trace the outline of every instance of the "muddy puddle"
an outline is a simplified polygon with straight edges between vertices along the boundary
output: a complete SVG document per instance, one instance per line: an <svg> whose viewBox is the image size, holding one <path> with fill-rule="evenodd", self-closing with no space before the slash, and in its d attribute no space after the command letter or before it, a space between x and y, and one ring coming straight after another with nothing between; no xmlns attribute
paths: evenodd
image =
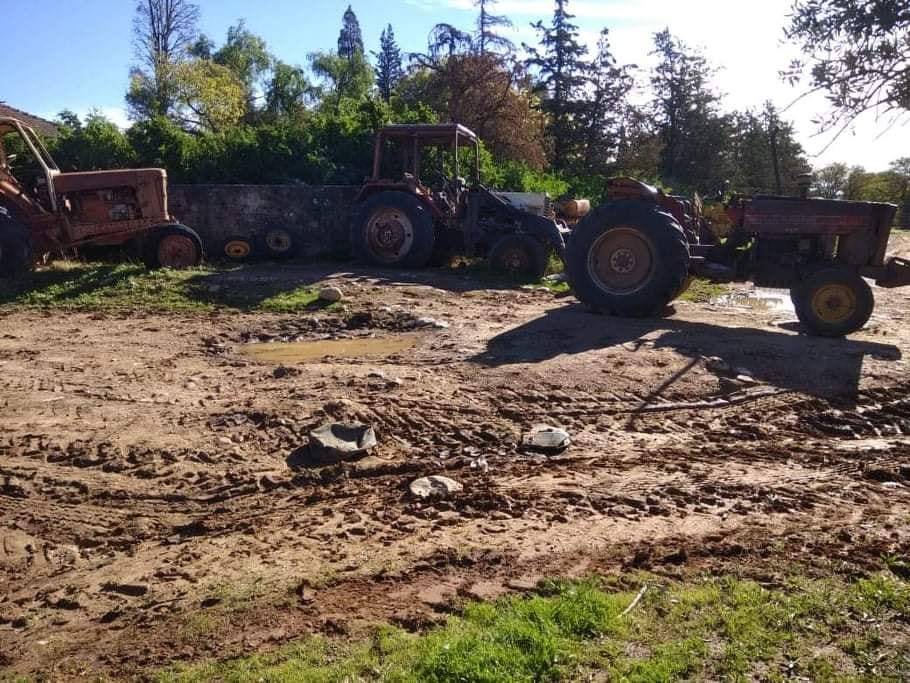
<svg viewBox="0 0 910 683"><path fill-rule="evenodd" d="M242 354L263 362L284 364L303 363L320 360L327 357L338 358L383 357L391 356L411 348L417 343L417 335L403 335L392 337L377 337L350 339L338 339L307 341L253 343L240 345L237 350Z"/></svg>
<svg viewBox="0 0 910 683"><path fill-rule="evenodd" d="M713 299L712 303L723 306L736 306L754 310L796 315L788 290L764 288L745 289L728 293Z"/></svg>

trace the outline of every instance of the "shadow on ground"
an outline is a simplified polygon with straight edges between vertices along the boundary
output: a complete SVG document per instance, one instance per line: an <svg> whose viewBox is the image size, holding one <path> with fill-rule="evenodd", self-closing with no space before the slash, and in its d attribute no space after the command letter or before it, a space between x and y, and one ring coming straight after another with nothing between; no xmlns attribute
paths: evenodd
<svg viewBox="0 0 910 683"><path fill-rule="evenodd" d="M647 353L650 349L668 348L694 360L681 373L690 370L701 357L719 357L730 366L748 368L754 378L773 386L818 396L848 398L856 394L864 361L867 357L894 362L902 357L900 349L893 345L847 338L832 339L790 334L782 331L758 328L721 326L672 318L630 319L596 315L576 303L554 309L518 327L503 332L489 341L486 350L471 359L475 363L489 367L542 362L564 354L571 355L623 345L632 352ZM673 375L663 384L664 388L680 378Z"/></svg>

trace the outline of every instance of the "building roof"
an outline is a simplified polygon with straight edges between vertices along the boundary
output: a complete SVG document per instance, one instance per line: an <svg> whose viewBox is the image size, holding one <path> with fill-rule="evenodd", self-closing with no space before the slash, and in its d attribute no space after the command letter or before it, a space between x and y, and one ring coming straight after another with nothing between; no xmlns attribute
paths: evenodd
<svg viewBox="0 0 910 683"><path fill-rule="evenodd" d="M58 130L57 125L50 121L33 115L8 105L4 102L0 101L0 117L12 117L18 119L41 135L46 136L53 136L57 134Z"/></svg>

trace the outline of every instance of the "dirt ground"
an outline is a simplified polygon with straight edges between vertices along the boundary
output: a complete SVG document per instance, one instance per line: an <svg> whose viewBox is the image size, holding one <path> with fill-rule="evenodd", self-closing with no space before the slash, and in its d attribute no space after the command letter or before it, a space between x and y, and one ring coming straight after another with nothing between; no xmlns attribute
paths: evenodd
<svg viewBox="0 0 910 683"><path fill-rule="evenodd" d="M843 341L799 335L791 310L740 300L682 304L661 319L621 320L588 314L570 296L517 288L492 288L454 273L368 273L335 264L281 268L288 284L335 283L346 293L342 308L293 316L268 314L142 315L13 313L2 318L0 345L0 664L8 673L128 677L178 661L266 650L307 633L342 635L379 620L419 629L446 614L458 600L527 589L540 577L635 568L751 569L769 580L795 562L860 570L908 552L910 529L910 381L906 376L910 339L910 291L876 289L877 308L867 329ZM243 343L356 338L399 339L408 334L415 346L386 356L324 358L278 366L243 354ZM307 432L325 422L349 417L374 425L380 445L365 459L324 468L307 465ZM520 435L536 424L560 425L572 434L570 449L553 456L523 452ZM418 502L407 491L414 477L442 473L463 483L464 490L445 500ZM266 266L210 276L213 287L238 287L279 277Z"/></svg>

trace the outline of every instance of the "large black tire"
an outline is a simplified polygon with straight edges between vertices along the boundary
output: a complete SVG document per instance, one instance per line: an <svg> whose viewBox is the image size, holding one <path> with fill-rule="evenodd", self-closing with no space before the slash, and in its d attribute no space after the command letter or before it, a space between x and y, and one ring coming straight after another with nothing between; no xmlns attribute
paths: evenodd
<svg viewBox="0 0 910 683"><path fill-rule="evenodd" d="M871 288L865 280L850 269L833 266L819 269L812 272L796 286L791 288L791 296L798 319L808 333L819 336L832 337L843 337L862 328L868 322L874 307L874 298Z"/></svg>
<svg viewBox="0 0 910 683"><path fill-rule="evenodd" d="M352 250L356 260L362 263L385 267L422 268L428 264L434 250L435 232L432 216L426 207L415 196L402 192L390 191L373 195L356 208L351 226L351 236Z"/></svg>
<svg viewBox="0 0 910 683"><path fill-rule="evenodd" d="M596 311L619 316L638 317L657 315L684 289L689 267L689 245L682 227L670 214L660 211L658 207L637 201L615 201L601 206L579 222L569 239L566 252L566 270L569 282L577 298Z"/></svg>
<svg viewBox="0 0 910 683"><path fill-rule="evenodd" d="M488 256L490 266L493 270L513 276L537 280L541 279L545 275L549 259L549 255L545 246L538 240L528 235L518 234L504 235L493 246Z"/></svg>
<svg viewBox="0 0 910 683"><path fill-rule="evenodd" d="M32 249L29 231L24 225L13 219L4 210L0 209L0 277L13 277L28 271L32 266Z"/></svg>
<svg viewBox="0 0 910 683"><path fill-rule="evenodd" d="M154 228L144 239L142 249L142 258L147 268L152 269L165 268L180 269L198 266L202 262L203 252L203 247L201 239L197 233L189 227L178 224L169 224Z"/></svg>

